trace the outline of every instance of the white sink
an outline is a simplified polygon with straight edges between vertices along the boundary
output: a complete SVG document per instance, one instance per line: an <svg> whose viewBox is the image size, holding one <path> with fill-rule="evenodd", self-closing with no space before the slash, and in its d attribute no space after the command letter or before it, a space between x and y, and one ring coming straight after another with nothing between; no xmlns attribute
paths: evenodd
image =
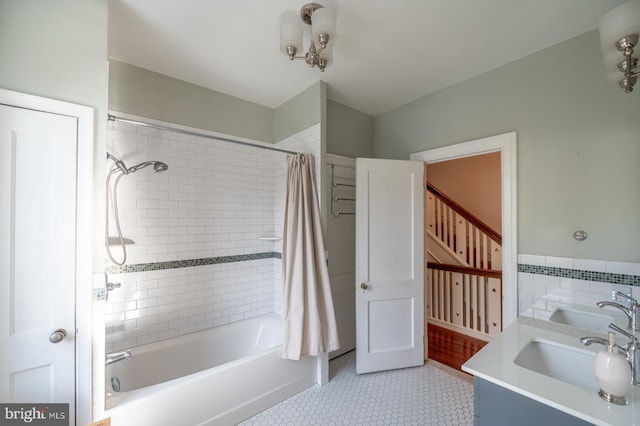
<svg viewBox="0 0 640 426"><path fill-rule="evenodd" d="M515 364L519 366L567 383L589 390L598 391L599 387L595 379L594 370L595 353L544 340L534 339L527 343L514 360Z"/></svg>
<svg viewBox="0 0 640 426"><path fill-rule="evenodd" d="M591 330L608 331L609 324L613 322L619 322L623 317L612 315L605 313L594 313L558 307L549 317L549 321L557 323Z"/></svg>

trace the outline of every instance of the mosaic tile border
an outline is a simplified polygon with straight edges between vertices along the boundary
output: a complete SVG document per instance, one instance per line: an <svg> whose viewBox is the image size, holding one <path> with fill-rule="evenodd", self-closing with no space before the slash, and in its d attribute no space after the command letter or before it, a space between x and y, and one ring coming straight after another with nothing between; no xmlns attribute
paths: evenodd
<svg viewBox="0 0 640 426"><path fill-rule="evenodd" d="M161 262L137 264L117 266L109 266L105 268L107 274L117 274L139 272L172 269L207 265L247 261L272 258L277 259L281 259L281 253L275 252L260 253L215 257Z"/></svg>
<svg viewBox="0 0 640 426"><path fill-rule="evenodd" d="M580 270L556 267L522 264L518 264L518 270L519 272L543 275L577 279L591 281L634 286L640 286L640 276L636 275L632 275Z"/></svg>

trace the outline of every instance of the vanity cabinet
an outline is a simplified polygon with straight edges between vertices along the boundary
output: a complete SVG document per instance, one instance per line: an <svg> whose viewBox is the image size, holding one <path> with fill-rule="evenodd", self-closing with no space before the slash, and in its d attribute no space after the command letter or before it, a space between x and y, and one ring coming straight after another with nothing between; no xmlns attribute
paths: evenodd
<svg viewBox="0 0 640 426"><path fill-rule="evenodd" d="M561 425L565 426L592 425L590 423L529 398L483 379L474 377L474 426L511 426L516 425L520 426Z"/></svg>

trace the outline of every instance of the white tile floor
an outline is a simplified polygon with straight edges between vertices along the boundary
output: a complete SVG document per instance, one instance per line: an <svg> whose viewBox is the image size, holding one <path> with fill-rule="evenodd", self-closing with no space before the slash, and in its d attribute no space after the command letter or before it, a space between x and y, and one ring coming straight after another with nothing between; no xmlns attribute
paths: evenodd
<svg viewBox="0 0 640 426"><path fill-rule="evenodd" d="M242 426L283 425L430 425L445 426L473 425L473 386L471 377L430 360L424 366L397 370L359 375L355 374L355 350L335 359L330 362L330 382L324 386L315 386L300 393L241 423Z"/></svg>

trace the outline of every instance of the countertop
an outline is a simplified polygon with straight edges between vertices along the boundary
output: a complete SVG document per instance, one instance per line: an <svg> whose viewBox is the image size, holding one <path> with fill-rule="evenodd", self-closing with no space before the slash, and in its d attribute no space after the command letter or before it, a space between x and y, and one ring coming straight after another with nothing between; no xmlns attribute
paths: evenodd
<svg viewBox="0 0 640 426"><path fill-rule="evenodd" d="M590 351L596 353L603 348L599 345L583 346L579 337L588 336L606 336L604 334L527 317L520 317L461 367L466 372L574 416L597 425L640 425L640 386L632 386L632 393L627 397L628 405L621 406L608 403L599 397L596 391L585 389L547 376L517 365L514 360L520 351L533 339L549 341L572 347L578 350ZM625 337L620 336L619 343L628 341Z"/></svg>

